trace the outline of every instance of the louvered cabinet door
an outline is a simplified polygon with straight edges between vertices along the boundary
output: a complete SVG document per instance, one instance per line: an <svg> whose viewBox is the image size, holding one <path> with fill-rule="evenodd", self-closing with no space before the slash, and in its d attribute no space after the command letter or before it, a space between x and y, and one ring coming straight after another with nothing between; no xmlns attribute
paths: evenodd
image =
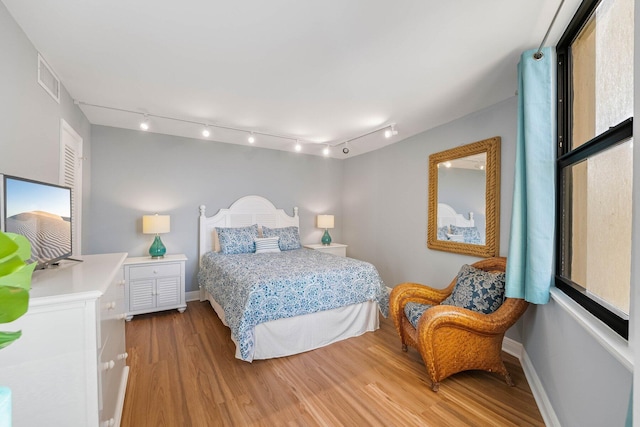
<svg viewBox="0 0 640 427"><path fill-rule="evenodd" d="M183 254L168 255L160 259L154 259L150 257L128 257L124 264L126 320L131 320L134 315L177 308L180 313L186 309L185 294L185 267L187 259Z"/></svg>

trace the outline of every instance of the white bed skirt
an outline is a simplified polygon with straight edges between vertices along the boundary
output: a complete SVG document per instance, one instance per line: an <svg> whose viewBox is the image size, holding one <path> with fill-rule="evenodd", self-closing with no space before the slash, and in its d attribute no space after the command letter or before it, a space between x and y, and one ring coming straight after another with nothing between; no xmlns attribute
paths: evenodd
<svg viewBox="0 0 640 427"><path fill-rule="evenodd" d="M379 318L378 303L372 300L362 303L320 312L262 323L256 326L254 332L254 351L250 360L261 359L267 359L292 355L315 349L352 337L379 329ZM206 297L224 324L227 325L222 307L218 304L210 294L206 291ZM235 358L241 359L237 342Z"/></svg>

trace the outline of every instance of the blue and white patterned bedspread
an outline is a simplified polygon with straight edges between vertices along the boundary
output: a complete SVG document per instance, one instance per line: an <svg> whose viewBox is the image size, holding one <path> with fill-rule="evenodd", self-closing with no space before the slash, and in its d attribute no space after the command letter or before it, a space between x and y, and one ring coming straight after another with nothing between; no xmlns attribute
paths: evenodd
<svg viewBox="0 0 640 427"><path fill-rule="evenodd" d="M254 338L253 333L255 326L264 322L327 310L374 300L378 302L382 314L386 317L388 313L389 294L376 269L371 263L333 255L309 249L299 249L274 253L221 254L212 252L204 254L198 276L199 284L207 289L224 310L226 321L235 340L239 344L241 359L250 361L253 353Z"/></svg>

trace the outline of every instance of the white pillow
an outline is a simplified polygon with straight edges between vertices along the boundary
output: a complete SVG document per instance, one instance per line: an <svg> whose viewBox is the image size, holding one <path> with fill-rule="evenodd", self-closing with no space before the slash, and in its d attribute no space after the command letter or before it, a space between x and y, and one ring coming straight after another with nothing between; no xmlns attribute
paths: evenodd
<svg viewBox="0 0 640 427"><path fill-rule="evenodd" d="M278 242L280 238L277 236L273 237L259 238L254 239L256 249L255 253L260 253L281 252Z"/></svg>

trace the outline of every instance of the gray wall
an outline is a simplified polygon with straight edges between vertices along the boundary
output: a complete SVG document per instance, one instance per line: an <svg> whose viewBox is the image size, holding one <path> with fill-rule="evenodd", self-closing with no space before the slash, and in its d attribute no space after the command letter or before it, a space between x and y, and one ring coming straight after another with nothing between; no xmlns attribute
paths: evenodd
<svg viewBox="0 0 640 427"><path fill-rule="evenodd" d="M202 204L207 205L207 216L213 215L221 208L227 208L240 197L252 194L264 196L292 216L294 205L299 207L301 239L303 243L319 243L323 231L315 227L316 215L320 213L335 214L335 228L330 233L334 242L342 242L343 215L340 195L343 179L342 160L236 145L99 126L92 126L92 191L90 207L87 212L93 226L84 229L88 240L84 253L128 252L130 256L146 256L153 237L141 233L141 215L157 212L171 214L171 232L161 237L169 253L185 253L188 258L186 291L198 290L196 277L198 241L198 207Z"/></svg>
<svg viewBox="0 0 640 427"><path fill-rule="evenodd" d="M500 255L507 256L515 157L516 113L517 104L515 97L494 106L376 151L345 160L343 203L345 222L343 229L345 240L350 246L352 256L369 261L376 265L386 284L390 286L407 281L427 283L440 288L448 285L463 263L472 263L480 259L472 256L460 255L428 249L426 245L427 226L428 160L430 154L496 136L501 136L501 168Z"/></svg>
<svg viewBox="0 0 640 427"><path fill-rule="evenodd" d="M4 4L0 2L0 118L0 173L8 174L53 183L59 183L60 131L60 120L64 119L83 139L84 155L90 158L90 124L84 115L75 104L64 87L61 88L60 105L37 83L37 51L24 33L9 14ZM83 165L83 194L83 206L90 192L90 163L85 161Z"/></svg>

